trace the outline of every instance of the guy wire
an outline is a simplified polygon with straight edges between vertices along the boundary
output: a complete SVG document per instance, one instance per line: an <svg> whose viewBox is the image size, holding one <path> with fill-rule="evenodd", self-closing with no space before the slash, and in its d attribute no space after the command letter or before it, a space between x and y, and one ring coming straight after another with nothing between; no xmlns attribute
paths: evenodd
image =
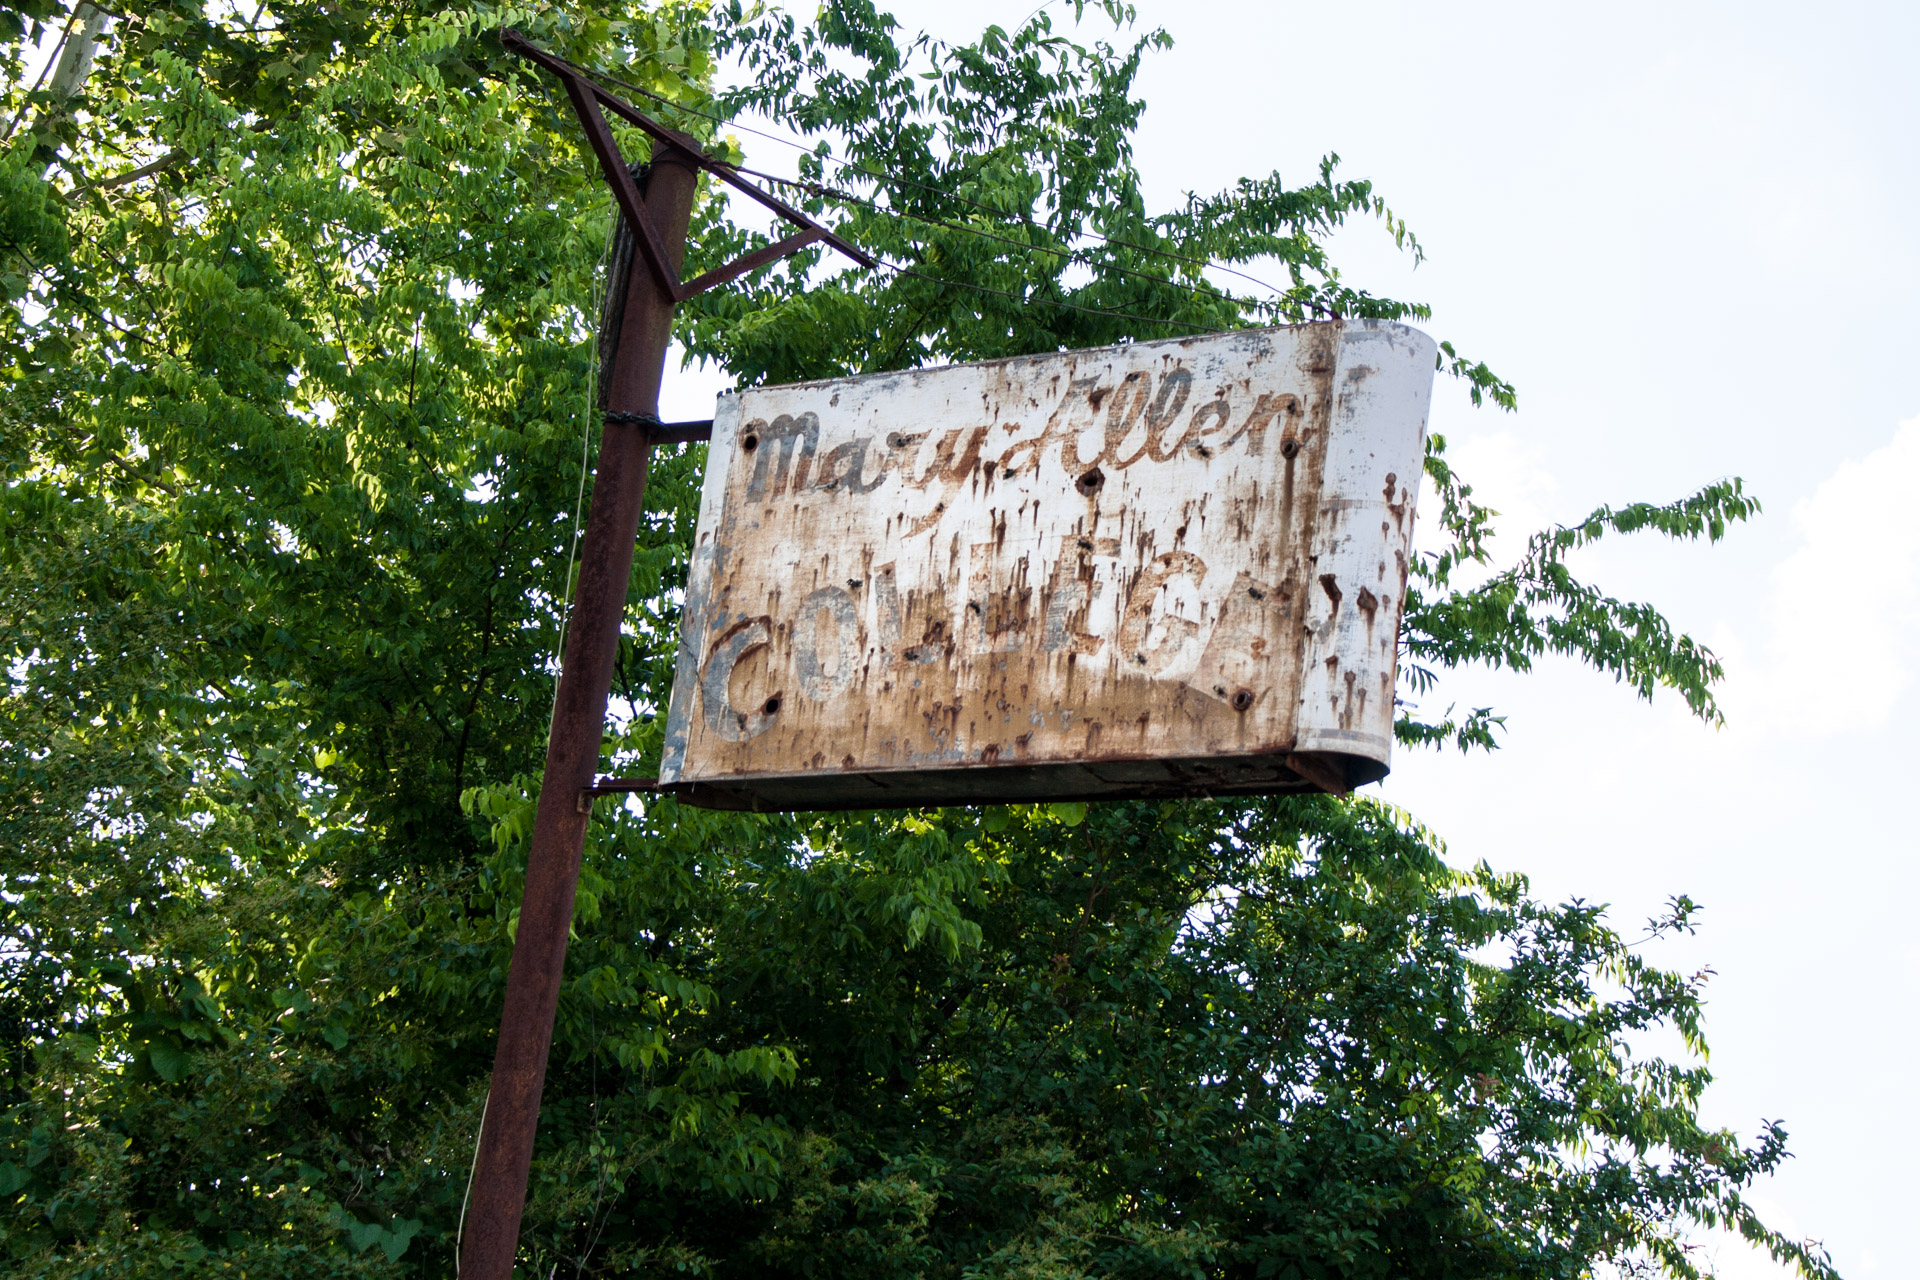
<svg viewBox="0 0 1920 1280"><path fill-rule="evenodd" d="M914 221L1009 245L1029 252L1058 254L1071 260L1087 261L1088 250L1041 246L983 229L922 214L902 212L857 194L810 181L784 178L743 166L727 164L734 171L767 182L800 189L827 198L857 204L886 217ZM1263 305L1237 298L1229 294L1110 264L1103 269L1111 273L1184 290L1198 297L1232 304L1237 307ZM1331 314L1315 299L1291 299L1276 289L1281 298L1291 300L1322 314ZM955 281L947 281L965 287L976 287ZM1044 227L1028 222L1036 229L1046 231ZM1206 329L1205 332L1225 332L1218 329Z"/></svg>
<svg viewBox="0 0 1920 1280"><path fill-rule="evenodd" d="M590 455L592 425L596 418L599 345L597 333L589 345L589 365L585 388L581 460L566 575L563 581L563 595L554 660L554 693L550 716L556 712L560 678L569 619L574 570L581 533L581 516ZM617 226L618 211L611 211L600 270L595 273L590 295L590 315L597 326L604 302L604 280L609 268ZM490 1095L483 1104L454 1243L456 1280L459 1274L461 1245Z"/></svg>
<svg viewBox="0 0 1920 1280"><path fill-rule="evenodd" d="M1217 334L1229 331L1173 319L1146 317L1120 310L1095 308L1058 299L1025 295L965 281L943 279L880 257L880 264L897 275L913 277L941 286L962 288L975 292L1003 297L1028 305L1046 305L1109 319L1127 320L1146 325L1168 325L1203 334Z"/></svg>
<svg viewBox="0 0 1920 1280"><path fill-rule="evenodd" d="M582 451L577 491L554 662L554 688L552 714L557 707L558 692L569 620L573 574L581 532L581 516L589 464L592 426L596 418L599 345L597 334L590 346L582 436ZM607 237L600 268L595 274L591 295L592 304L590 312L597 326L604 304L605 277L609 271L619 215L614 209L609 217Z"/></svg>
<svg viewBox="0 0 1920 1280"><path fill-rule="evenodd" d="M605 71L586 68L556 57L581 75L600 80L679 111L748 133L810 155L818 154L804 145L701 109L676 102L658 93L623 80ZM1046 230L1044 226L1029 216L1008 212L931 185L900 176L876 171L851 161L828 155L821 158L883 184L910 186L980 210L1000 219ZM1286 291L1234 267L1152 246L1140 245L1110 237L1096 231L1084 230L1072 234L1118 247L1217 270L1239 277L1282 297L1287 297Z"/></svg>
<svg viewBox="0 0 1920 1280"><path fill-rule="evenodd" d="M490 1091L488 1096L483 1099L483 1105L476 1133L473 1156L470 1162L469 1177L463 1197L461 1212L457 1225L454 1246L455 1276L457 1280L460 1272L460 1256L464 1233L464 1225L470 1203L472 1185L477 1167L477 1160L484 1131L485 1118L490 1099Z"/></svg>

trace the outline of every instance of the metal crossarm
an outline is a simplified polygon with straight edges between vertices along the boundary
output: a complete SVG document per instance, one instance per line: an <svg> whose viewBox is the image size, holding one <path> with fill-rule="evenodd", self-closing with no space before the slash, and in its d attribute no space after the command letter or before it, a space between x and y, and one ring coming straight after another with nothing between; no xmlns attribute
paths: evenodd
<svg viewBox="0 0 1920 1280"><path fill-rule="evenodd" d="M536 47L519 32L508 30L501 36L502 45L560 78L613 191L614 197L643 257L660 287L677 303L785 257L813 243L825 243L870 270L880 264L873 257L797 209L742 178L731 165L707 155L693 136L669 128L593 83L587 71ZM679 152L700 169L760 203L797 228L797 233L685 282L668 265L666 254L646 215L645 202L614 139L606 115L607 110L639 128L658 144Z"/></svg>

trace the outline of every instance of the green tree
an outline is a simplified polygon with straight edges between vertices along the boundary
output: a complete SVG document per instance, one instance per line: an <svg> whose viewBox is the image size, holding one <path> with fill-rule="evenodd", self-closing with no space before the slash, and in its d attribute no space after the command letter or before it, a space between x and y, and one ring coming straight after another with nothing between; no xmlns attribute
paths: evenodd
<svg viewBox="0 0 1920 1280"><path fill-rule="evenodd" d="M0 738L0 1239L20 1275L447 1275L510 949L593 403L593 327L610 215L593 167L553 87L499 50L502 25L633 85L666 118L742 160L752 139L718 122L753 105L817 137L799 195L897 268L870 274L809 254L686 307L683 340L749 384L1334 315L1426 316L1346 283L1324 245L1342 222L1372 217L1410 253L1420 247L1371 187L1327 163L1305 187L1265 178L1149 214L1130 157L1136 67L1165 37L1077 44L1046 13L961 48L907 38L865 2L838 0L813 20L697 3L440 7L175 3L115 16L81 82L28 81L26 43L101 28L49 4L3 8L9 135L0 156L0 452L0 636L9 665ZM1434 835L1375 801L1290 798L1243 803L1073 805L830 816L728 816L660 802L602 809L588 851L525 1238L528 1273L898 1276L1577 1276L1610 1264L1692 1274L1688 1230L1728 1224L1819 1277L1825 1256L1765 1229L1740 1194L1785 1157L1777 1125L1748 1142L1700 1128L1699 983L1645 964L1593 907L1536 902L1520 877L1451 865ZM1410 694L1448 667L1569 652L1649 695L1666 686L1711 720L1715 660L1645 605L1614 600L1570 574L1565 552L1609 532L1716 538L1753 508L1735 482L1542 533L1516 567L1486 567L1489 520L1433 442L1435 494L1405 636ZM658 459L616 690L628 705L608 758L639 770L654 756L702 450ZM699 270L762 240L706 190L688 255ZM1492 745L1497 717L1484 710L1402 722L1406 744ZM1678 1028L1693 1057L1672 1063L1630 1047L1650 1027ZM1508 408L1508 385L1447 347L1448 370ZM717 59L732 54L752 84L715 95ZM1656 933L1689 927L1681 898Z"/></svg>

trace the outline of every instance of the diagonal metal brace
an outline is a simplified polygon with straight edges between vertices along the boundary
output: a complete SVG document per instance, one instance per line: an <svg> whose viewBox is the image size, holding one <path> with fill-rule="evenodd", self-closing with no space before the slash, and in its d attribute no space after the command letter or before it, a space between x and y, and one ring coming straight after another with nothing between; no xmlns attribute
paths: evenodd
<svg viewBox="0 0 1920 1280"><path fill-rule="evenodd" d="M819 242L827 244L870 270L879 263L871 256L795 208L742 179L729 164L706 155L695 138L661 124L593 83L586 70L537 48L520 33L509 29L500 36L504 47L554 74L562 82L641 254L659 287L677 303ZM661 146L765 206L799 229L785 238L686 282L671 269L646 212L645 202L612 135L607 110L639 128Z"/></svg>
<svg viewBox="0 0 1920 1280"><path fill-rule="evenodd" d="M590 146L599 160L616 202L640 252L656 282L676 303L684 300L679 279L670 268L629 167L620 153L604 115L595 99L593 87L575 75L560 72L560 78L585 129ZM681 146L676 149L697 160L700 154L696 147Z"/></svg>

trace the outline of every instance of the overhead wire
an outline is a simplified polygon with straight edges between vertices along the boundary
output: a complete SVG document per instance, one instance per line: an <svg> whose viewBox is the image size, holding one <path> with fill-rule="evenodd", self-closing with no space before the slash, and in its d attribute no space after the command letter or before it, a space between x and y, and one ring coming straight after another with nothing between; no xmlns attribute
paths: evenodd
<svg viewBox="0 0 1920 1280"><path fill-rule="evenodd" d="M559 694L559 673L563 661L570 616L574 570L582 534L585 491L589 472L591 440L599 394L599 343L590 345L583 409L581 458L568 555L554 656L554 704L556 708ZM610 285L608 277L618 235L619 213L612 211L604 244L602 261L590 290L592 313L596 317L601 314ZM550 88L543 84L543 97L558 122L559 117Z"/></svg>
<svg viewBox="0 0 1920 1280"><path fill-rule="evenodd" d="M599 344L592 343L589 352L582 427L581 460L559 619L554 660L555 679L553 700L556 707L559 693L559 675L564 657L578 549L584 530L583 517L585 492L589 468L592 427L598 402ZM600 271L596 275L592 293L594 314L599 316L605 305L606 280L617 234L618 216L616 211L610 223Z"/></svg>
<svg viewBox="0 0 1920 1280"><path fill-rule="evenodd" d="M582 67L564 59L558 59L586 78L599 80L687 114L694 115L723 126L727 126L828 161L881 184L912 187L981 210L1001 220L1018 223L1053 234L1050 228L1027 215L1008 211L929 184L895 174L883 173L829 154L824 156L795 141L677 101L603 71ZM1232 266L1154 246L1140 245L1083 228L1070 234L1122 248L1231 274L1263 288L1284 299L1296 300L1290 292Z"/></svg>
<svg viewBox="0 0 1920 1280"><path fill-rule="evenodd" d="M964 281L946 279L879 258L881 265L898 275L922 279L941 286L961 288L975 292L1003 297L1029 305L1040 304L1110 319L1120 319L1148 325L1166 325L1185 329L1195 333L1212 334L1227 332L1221 329L1173 319L1148 317L1113 309L1103 309L1037 295L1026 295Z"/></svg>
<svg viewBox="0 0 1920 1280"><path fill-rule="evenodd" d="M1086 251L1068 247L1052 248L948 220L891 208L852 192L836 189L814 181L784 178L744 166L727 164L733 171L769 182L800 189L826 198L841 200L860 205L884 216L914 221L1006 244L1029 252L1058 254L1075 261L1086 261ZM1107 263L1101 270L1106 272L1184 290L1200 298L1243 306L1249 304L1228 294ZM1325 310L1316 300L1292 299L1318 310ZM1038 230L1047 230L1034 224Z"/></svg>
<svg viewBox="0 0 1920 1280"><path fill-rule="evenodd" d="M1149 317L1115 308L1101 308L1035 294L1023 294L966 281L946 279L894 261L868 246L862 246L880 266L898 276L912 277L938 285L1006 298L1027 305L1045 305L1109 319L1122 319L1146 325L1166 325L1206 334L1227 332L1219 328L1165 317ZM936 223L959 231L971 231L1036 252L1059 252L1071 257L1072 251L1052 251L956 224ZM758 171L730 165L736 172L790 185L814 188L818 185L776 178ZM1233 301L1231 297L1192 290L1198 296ZM1162 284L1170 282L1140 273L1124 272ZM879 206L874 206L877 211L890 216L912 217L916 215L900 215ZM858 202L860 198L848 196Z"/></svg>

